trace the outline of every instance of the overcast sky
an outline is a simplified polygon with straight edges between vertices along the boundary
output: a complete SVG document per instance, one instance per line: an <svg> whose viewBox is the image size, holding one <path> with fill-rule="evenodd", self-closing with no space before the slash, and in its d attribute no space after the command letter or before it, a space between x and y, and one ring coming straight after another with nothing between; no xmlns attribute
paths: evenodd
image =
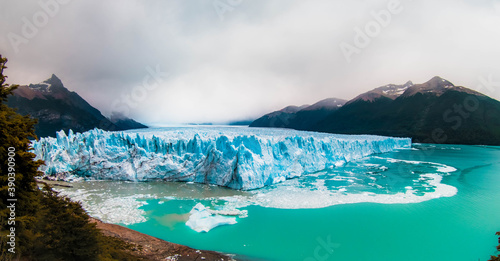
<svg viewBox="0 0 500 261"><path fill-rule="evenodd" d="M500 1L486 0L399 1L389 0L340 1L330 0L219 0L118 1L60 0L21 1L0 0L0 53L9 59L7 73L10 83L26 84L41 82L55 73L71 91L75 91L106 115L118 110L145 124L204 122L220 122L253 118L288 105L310 104L328 97L350 99L363 92L390 83L402 84L409 80L421 84L437 74L456 84L476 89L499 100L500 91L493 89L500 81ZM487 79L492 86L480 87Z"/></svg>

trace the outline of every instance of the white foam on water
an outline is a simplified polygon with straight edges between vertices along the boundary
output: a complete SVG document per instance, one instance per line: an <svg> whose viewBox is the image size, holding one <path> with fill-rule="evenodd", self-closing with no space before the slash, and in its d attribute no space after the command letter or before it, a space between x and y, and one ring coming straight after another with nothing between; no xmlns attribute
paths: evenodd
<svg viewBox="0 0 500 261"><path fill-rule="evenodd" d="M373 156L372 158L381 159L391 163L402 163L418 165L425 164L430 165L436 168L438 172L447 173L449 173L457 171L457 169L451 166L446 165L444 164L431 162L417 161L403 160L401 159L385 158L377 156Z"/></svg>
<svg viewBox="0 0 500 261"><path fill-rule="evenodd" d="M113 223L121 223L126 225L145 222L146 220L145 216L146 214L144 210L139 209L147 203L145 202L138 201L136 196L129 196L131 197L117 198L116 197L107 199L103 202L101 206L92 207L90 211L91 215L103 221Z"/></svg>
<svg viewBox="0 0 500 261"><path fill-rule="evenodd" d="M109 193L102 194L98 193L94 194L90 191L79 189L75 191L60 189L60 194L68 197L75 201L79 202L89 215L104 222L129 225L131 224L145 222L146 211L139 209L147 203L144 201L139 201L140 198L149 198L154 196L148 195L118 196L114 196ZM98 200L91 198L98 197Z"/></svg>
<svg viewBox="0 0 500 261"><path fill-rule="evenodd" d="M290 209L307 209L328 207L332 205L362 203L401 204L418 203L443 197L452 197L458 192L455 187L442 183L443 176L458 170L453 167L438 163L417 161L412 161L378 157L371 157L384 160L388 164L361 164L361 174L359 169L352 170L351 166L341 173L317 172L302 178L287 180L282 183L266 188L244 193L210 186L196 185L188 185L169 183L160 184L150 183L144 183L139 186L134 182L129 185L135 187L141 191L128 190L128 183L108 183L121 190L120 194L106 186L102 188L92 185L85 189L69 188L61 188L62 193L77 201L81 201L83 206L90 215L109 223L131 224L145 222L147 214L140 208L147 204L145 200L157 198L160 205L169 200L212 200L212 206L221 213L244 213L239 209L254 205L271 208ZM402 164L421 165L426 171L429 167L436 168L431 173L410 175L401 181L391 179L393 174L371 176L363 167L388 169L385 165L394 168L389 164ZM349 183L342 186L334 186L331 181L341 181ZM246 212L238 218L246 217ZM392 184L391 181L400 183Z"/></svg>
<svg viewBox="0 0 500 261"><path fill-rule="evenodd" d="M457 171L457 169L453 167L445 165L443 165L437 168L437 169L439 172L448 173Z"/></svg>
<svg viewBox="0 0 500 261"><path fill-rule="evenodd" d="M248 204L254 204L266 207L286 209L305 209L320 208L342 204L367 203L394 204L399 204L418 203L442 197L451 197L457 194L457 190L455 187L441 183L443 177L438 174L422 174L419 179L425 181L427 186L435 188L433 192L426 192L421 195L415 195L418 191L409 185L405 189L405 193L401 192L393 194L379 194L371 192L353 193L348 193L346 188L341 188L337 191L333 191L324 186L320 183L315 183L317 189L304 188L298 185L299 181L292 181L286 186L276 188L265 191L258 191L254 197L247 199Z"/></svg>
<svg viewBox="0 0 500 261"><path fill-rule="evenodd" d="M299 179L291 180L272 188L254 191L246 195L216 196L209 198L215 201L223 201L224 205L216 207L222 213L227 212L244 213L238 218L245 218L249 213L245 210L239 210L252 205L256 205L264 207L286 209L305 209L320 208L343 204L365 203L396 204L418 203L443 197L453 197L457 192L457 188L441 183L443 176L433 173L419 175L416 180L420 181L421 187L434 189L417 195L418 189L406 185L404 192L389 194L381 194L370 192L364 192L356 193L350 192L349 187L342 186L331 189L325 185L325 180L317 180L305 186ZM85 210L92 216L105 222L128 225L145 222L147 214L141 207L147 204L145 200L157 198L162 202L171 199L197 200L193 198L173 197L160 197L150 194L124 195L114 195L97 190L93 191L82 189L76 190L61 190L63 194L76 201L80 201ZM207 231L218 225L234 223L234 221L221 217L206 223L196 225L192 223L197 219L204 220L209 217L198 217L194 216L191 225L195 231ZM383 190L382 186L372 183L378 188ZM213 219L212 214L209 218Z"/></svg>

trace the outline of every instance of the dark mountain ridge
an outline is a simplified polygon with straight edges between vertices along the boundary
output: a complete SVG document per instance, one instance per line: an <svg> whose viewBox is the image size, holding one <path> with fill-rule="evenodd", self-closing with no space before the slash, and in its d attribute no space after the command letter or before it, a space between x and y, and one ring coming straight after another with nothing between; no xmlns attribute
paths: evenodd
<svg viewBox="0 0 500 261"><path fill-rule="evenodd" d="M387 85L362 94L351 100L337 110L331 112L320 120L311 123L302 120L302 125L298 127L296 123L286 125L281 127L341 134L368 134L403 137L411 137L413 142L432 143L465 144L500 145L500 102L468 88L454 85L450 82L439 77L434 77L426 83L420 84L407 83L403 85Z"/></svg>
<svg viewBox="0 0 500 261"><path fill-rule="evenodd" d="M305 129L309 126L317 123L331 113L337 110L347 102L345 100L334 98L329 98L320 101L312 105L293 106L289 106L277 111L265 115L251 123L249 127L277 127L298 129L300 130Z"/></svg>
<svg viewBox="0 0 500 261"><path fill-rule="evenodd" d="M10 96L6 105L17 109L20 114L30 116L39 120L36 126L36 133L38 137L52 136L54 137L57 131L64 130L67 132L71 129L75 132L83 132L95 128L100 128L106 130L122 130L148 127L125 117L112 117L111 120L102 115L101 112L92 106L75 92L71 92L66 88L58 77L53 74L50 78L38 84L33 84L20 86L14 91L14 95Z"/></svg>
<svg viewBox="0 0 500 261"><path fill-rule="evenodd" d="M401 85L391 84L376 88L372 90L365 93L361 94L348 102L346 103L348 104L358 100L369 101L373 101L382 97L385 97L390 99L393 100L403 94L406 90L415 85L410 81L409 81L403 85Z"/></svg>

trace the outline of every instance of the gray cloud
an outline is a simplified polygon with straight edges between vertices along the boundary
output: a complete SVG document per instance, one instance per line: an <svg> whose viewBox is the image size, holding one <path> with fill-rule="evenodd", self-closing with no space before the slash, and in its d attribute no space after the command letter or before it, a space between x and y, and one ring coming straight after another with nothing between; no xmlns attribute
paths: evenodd
<svg viewBox="0 0 500 261"><path fill-rule="evenodd" d="M77 92L107 115L127 96L135 97L130 116L147 123L201 122L234 120L254 117L290 104L301 105L329 97L351 98L360 93L388 83L423 82L437 74L459 85L475 88L480 84L479 77L493 76L496 81L500 81L499 50L500 32L500 3L496 1L429 1L400 0L402 11L391 16L391 21L358 53L351 56L351 63L347 62L339 46L341 42L354 44L355 28L363 28L374 19L371 13L385 11L390 0L358 1L314 1L256 0L138 1L87 1L73 0L59 8L27 43L19 44L19 53L15 52L8 38L10 32L22 36L23 17L33 22L33 16L44 10L37 1L27 2L0 0L0 53L9 58L9 82L23 84L42 81L54 73L60 77L69 89ZM149 75L147 67L157 68L169 73L156 88L143 89L143 81ZM215 2L228 4L222 20L214 6ZM483 90L486 94L498 99L500 92ZM40 0L47 4L57 0Z"/></svg>

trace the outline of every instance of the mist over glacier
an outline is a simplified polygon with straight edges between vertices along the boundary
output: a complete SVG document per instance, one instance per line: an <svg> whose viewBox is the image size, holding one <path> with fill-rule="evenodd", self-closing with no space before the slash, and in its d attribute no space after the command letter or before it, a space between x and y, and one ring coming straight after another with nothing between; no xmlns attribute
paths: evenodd
<svg viewBox="0 0 500 261"><path fill-rule="evenodd" d="M95 129L84 133L58 132L56 138L43 138L32 143L37 159L43 159L46 165L39 167L46 175L65 180L70 180L79 177L96 180L120 180L139 181L158 180L192 182L224 186L235 189L248 190L257 189L293 178L342 165L350 161L374 154L387 152L402 148L410 148L411 139L363 135L341 135L290 130L228 127L169 127L164 128L111 132Z"/></svg>

